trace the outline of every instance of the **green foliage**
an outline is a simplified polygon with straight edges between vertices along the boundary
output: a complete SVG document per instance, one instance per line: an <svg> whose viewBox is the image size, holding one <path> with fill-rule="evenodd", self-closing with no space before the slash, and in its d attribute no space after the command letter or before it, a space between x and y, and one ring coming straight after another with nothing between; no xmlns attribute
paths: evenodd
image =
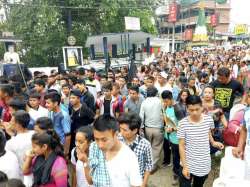
<svg viewBox="0 0 250 187"><path fill-rule="evenodd" d="M151 20L153 15L153 11L151 8L155 0L83 0L60 0L56 1L46 0L23 0L26 2L22 5L18 4L9 6L8 15L8 20L4 24L0 24L0 31L12 31L15 35L23 40L20 49L27 51L22 57L21 60L31 66L39 67L40 66L54 66L63 61L62 52L62 47L67 44L67 36L72 35L76 37L77 41L76 45L84 46L87 38L90 35L113 32L124 32L124 16L133 16L141 18L141 30L150 33L155 34L157 31ZM72 29L69 34L68 32L67 24L69 11L71 12L72 18ZM72 7L79 7L77 8L61 8L61 6ZM3 49L0 46L0 55L2 56ZM85 55L86 55L86 49L84 49Z"/></svg>

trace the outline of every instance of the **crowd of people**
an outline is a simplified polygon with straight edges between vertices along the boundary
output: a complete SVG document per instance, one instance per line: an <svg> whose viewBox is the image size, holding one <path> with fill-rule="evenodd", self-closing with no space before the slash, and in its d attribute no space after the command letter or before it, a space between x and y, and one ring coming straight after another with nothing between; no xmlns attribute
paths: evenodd
<svg viewBox="0 0 250 187"><path fill-rule="evenodd" d="M148 65L139 65L133 77L129 76L129 68L110 69L106 74L98 73L94 68L73 70L60 72L52 71L50 75L46 75L42 72L34 72L33 79L28 82L28 87L22 82L20 76L16 75L7 80L5 77L0 77L0 181L4 186L16 187L21 186L48 187L87 187L91 186L102 187L146 187L149 183L149 179L159 168L172 167L172 179L170 183L161 186L202 187L206 180L211 169L211 155L221 155L225 145L234 145L233 154L237 157L243 158L245 147L249 152L249 112L248 107L250 103L250 49L240 47L227 50L222 48L208 51L182 51L174 53L158 53L156 60Z"/></svg>

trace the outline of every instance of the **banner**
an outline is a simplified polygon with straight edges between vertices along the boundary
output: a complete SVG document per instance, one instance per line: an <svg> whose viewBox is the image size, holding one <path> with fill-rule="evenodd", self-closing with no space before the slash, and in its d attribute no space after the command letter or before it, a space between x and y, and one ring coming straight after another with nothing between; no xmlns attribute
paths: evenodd
<svg viewBox="0 0 250 187"><path fill-rule="evenodd" d="M178 10L177 3L172 3L169 8L169 13L168 22L169 22L173 23L177 21L177 12Z"/></svg>
<svg viewBox="0 0 250 187"><path fill-rule="evenodd" d="M236 35L247 34L248 32L248 27L246 25L242 24L238 25L236 25L234 29L234 34Z"/></svg>
<svg viewBox="0 0 250 187"><path fill-rule="evenodd" d="M125 29L128 30L140 30L140 18L134 17L125 17Z"/></svg>
<svg viewBox="0 0 250 187"><path fill-rule="evenodd" d="M217 25L217 16L218 15L215 14L211 15L210 20L210 22L212 27L216 27Z"/></svg>
<svg viewBox="0 0 250 187"><path fill-rule="evenodd" d="M63 48L64 65L65 70L66 69L74 67L81 66L83 65L83 60L82 47L72 46L66 46L64 47Z"/></svg>
<svg viewBox="0 0 250 187"><path fill-rule="evenodd" d="M193 34L193 30L191 29L186 29L184 35L184 37L186 41L191 40L192 40Z"/></svg>

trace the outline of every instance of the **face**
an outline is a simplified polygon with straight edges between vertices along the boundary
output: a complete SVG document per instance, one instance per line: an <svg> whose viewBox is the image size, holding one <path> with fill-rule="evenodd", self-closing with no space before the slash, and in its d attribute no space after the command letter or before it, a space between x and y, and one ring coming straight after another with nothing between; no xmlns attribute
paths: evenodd
<svg viewBox="0 0 250 187"><path fill-rule="evenodd" d="M43 90L43 86L41 86L37 84L35 84L35 88L34 88L37 92L41 92Z"/></svg>
<svg viewBox="0 0 250 187"><path fill-rule="evenodd" d="M188 97L188 93L187 92L183 92L180 97L181 97L181 98L182 101L186 101L187 97Z"/></svg>
<svg viewBox="0 0 250 187"><path fill-rule="evenodd" d="M68 84L67 83L67 81L63 79L61 80L60 81L60 85Z"/></svg>
<svg viewBox="0 0 250 187"><path fill-rule="evenodd" d="M172 76L168 81L169 84L172 85L173 85L175 80L174 79Z"/></svg>
<svg viewBox="0 0 250 187"><path fill-rule="evenodd" d="M40 104L40 100L36 98L29 98L29 103L32 108L37 108Z"/></svg>
<svg viewBox="0 0 250 187"><path fill-rule="evenodd" d="M189 87L194 87L195 85L195 80L190 80L188 83Z"/></svg>
<svg viewBox="0 0 250 187"><path fill-rule="evenodd" d="M102 89L102 91L104 94L104 96L110 98L111 96L111 90L107 89Z"/></svg>
<svg viewBox="0 0 250 187"><path fill-rule="evenodd" d="M81 92L85 90L86 88L84 84L79 84L79 83L75 85L75 88L80 90Z"/></svg>
<svg viewBox="0 0 250 187"><path fill-rule="evenodd" d="M63 87L62 90L63 94L67 95L65 96L69 95L70 91L71 90L67 87Z"/></svg>
<svg viewBox="0 0 250 187"><path fill-rule="evenodd" d="M119 78L118 81L119 85L122 87L126 84L126 80L125 82L124 78Z"/></svg>
<svg viewBox="0 0 250 187"><path fill-rule="evenodd" d="M131 130L130 130L128 125L123 123L121 124L120 125L120 132L121 134L125 139L129 139L133 138L136 134L137 133L137 129Z"/></svg>
<svg viewBox="0 0 250 187"><path fill-rule="evenodd" d="M160 84L164 84L165 83L165 79L163 77L159 75L158 77L158 81Z"/></svg>
<svg viewBox="0 0 250 187"><path fill-rule="evenodd" d="M85 134L81 132L77 132L76 135L75 141L76 147L79 151L84 152L86 152L89 147L90 143L86 138Z"/></svg>
<svg viewBox="0 0 250 187"><path fill-rule="evenodd" d="M70 95L70 103L72 106L76 106L75 105L80 103L80 98L74 95Z"/></svg>
<svg viewBox="0 0 250 187"><path fill-rule="evenodd" d="M214 96L213 89L211 88L205 88L204 91L203 96L205 100L212 100Z"/></svg>
<svg viewBox="0 0 250 187"><path fill-rule="evenodd" d="M41 134L45 132L46 131L38 127L40 126L36 125L35 125L34 128L35 133L37 133Z"/></svg>
<svg viewBox="0 0 250 187"><path fill-rule="evenodd" d="M172 105L172 100L168 99L164 99L163 101L163 105L166 107L168 107Z"/></svg>
<svg viewBox="0 0 250 187"><path fill-rule="evenodd" d="M131 99L136 100L138 99L138 93L137 92L133 90L129 90L129 95Z"/></svg>
<svg viewBox="0 0 250 187"><path fill-rule="evenodd" d="M100 149L101 149L104 153L108 151L114 146L116 138L116 134L112 130L108 130L103 132L98 131L94 129L94 135L95 141Z"/></svg>
<svg viewBox="0 0 250 187"><path fill-rule="evenodd" d="M146 87L150 87L154 86L154 84L153 80L149 79L147 79L145 83Z"/></svg>
<svg viewBox="0 0 250 187"><path fill-rule="evenodd" d="M229 78L227 77L218 75L217 78L218 81L222 84L227 84Z"/></svg>
<svg viewBox="0 0 250 187"><path fill-rule="evenodd" d="M106 78L101 78L100 80L100 84L103 85L107 82Z"/></svg>
<svg viewBox="0 0 250 187"><path fill-rule="evenodd" d="M34 142L32 142L32 149L34 153L36 156L43 155L44 155L48 147L46 144L42 145L42 146L37 144Z"/></svg>
<svg viewBox="0 0 250 187"><path fill-rule="evenodd" d="M132 80L132 83L135 85L139 85L140 84L139 79L135 78Z"/></svg>
<svg viewBox="0 0 250 187"><path fill-rule="evenodd" d="M196 104L194 105L188 105L187 108L188 112L191 118L192 117L194 119L199 119L202 113L202 109L203 110L201 105L200 104Z"/></svg>
<svg viewBox="0 0 250 187"><path fill-rule="evenodd" d="M90 72L92 71L87 71L87 77L93 79L94 77L94 73Z"/></svg>
<svg viewBox="0 0 250 187"><path fill-rule="evenodd" d="M54 77L49 77L48 80L48 84L50 84L50 85L55 83L56 82L56 78Z"/></svg>
<svg viewBox="0 0 250 187"><path fill-rule="evenodd" d="M56 101L54 104L51 100L52 99L47 99L46 102L46 107L49 111L53 111L57 106L57 105Z"/></svg>

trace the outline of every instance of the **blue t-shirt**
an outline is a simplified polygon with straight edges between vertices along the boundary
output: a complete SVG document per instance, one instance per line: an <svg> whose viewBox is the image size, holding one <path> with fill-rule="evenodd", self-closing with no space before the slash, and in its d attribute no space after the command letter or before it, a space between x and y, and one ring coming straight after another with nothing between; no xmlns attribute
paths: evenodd
<svg viewBox="0 0 250 187"><path fill-rule="evenodd" d="M174 122L176 127L178 126L178 121L175 114L174 107L167 107L165 113L168 118L171 119L172 122ZM174 131L168 134L170 135L168 137L171 143L175 144L179 144L179 142L177 136L177 131ZM165 138L167 138L167 133L164 134Z"/></svg>
<svg viewBox="0 0 250 187"><path fill-rule="evenodd" d="M49 117L52 121L54 126L54 129L58 135L60 139L61 144L64 144L65 142L65 135L70 134L71 128L71 120L69 114L63 110L61 110L61 111L57 113L51 112L49 113Z"/></svg>

